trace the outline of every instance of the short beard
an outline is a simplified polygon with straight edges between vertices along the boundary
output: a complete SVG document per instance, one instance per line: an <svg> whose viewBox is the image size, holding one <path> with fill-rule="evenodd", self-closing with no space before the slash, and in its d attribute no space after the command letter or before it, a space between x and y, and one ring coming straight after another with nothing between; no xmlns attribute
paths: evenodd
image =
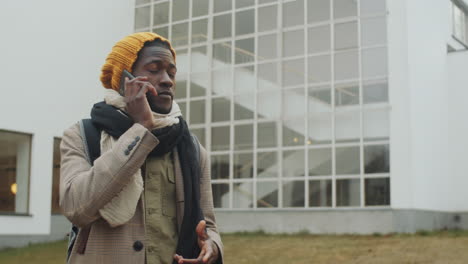
<svg viewBox="0 0 468 264"><path fill-rule="evenodd" d="M170 105L169 109L166 109L153 104L148 100L149 105L152 111L156 113L163 114L169 114L171 112L172 108L172 101L171 103L171 107Z"/></svg>

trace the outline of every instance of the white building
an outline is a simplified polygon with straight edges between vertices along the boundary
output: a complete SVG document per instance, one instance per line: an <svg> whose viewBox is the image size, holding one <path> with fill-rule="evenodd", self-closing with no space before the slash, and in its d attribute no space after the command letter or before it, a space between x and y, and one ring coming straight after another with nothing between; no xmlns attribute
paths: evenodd
<svg viewBox="0 0 468 264"><path fill-rule="evenodd" d="M92 104L101 100L104 91L99 81L100 68L113 43L133 31L154 31L171 39L176 49L178 70L177 99L193 131L205 145L211 156L214 200L220 229L224 232L262 230L270 232L361 233L413 232L422 229L468 228L468 193L464 190L468 183L468 122L464 122L468 107L466 103L468 78L468 0L174 0L100 1L7 1L0 8L2 99L0 111L0 247L63 237L70 224L57 213L58 156L57 147L63 130L80 119L88 117Z"/></svg>

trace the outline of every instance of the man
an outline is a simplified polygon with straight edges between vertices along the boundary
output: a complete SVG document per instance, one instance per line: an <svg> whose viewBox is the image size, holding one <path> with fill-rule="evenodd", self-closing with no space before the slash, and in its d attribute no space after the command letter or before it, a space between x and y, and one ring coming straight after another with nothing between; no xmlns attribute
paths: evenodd
<svg viewBox="0 0 468 264"><path fill-rule="evenodd" d="M82 128L77 124L66 130L62 139L61 158L60 205L64 215L80 229L70 256L69 263L222 263L223 246L215 224L210 177L210 166L206 151L193 140L174 98L176 69L176 53L167 39L151 32L141 32L125 37L114 46L102 68L101 81L106 90L104 102L95 104L91 112L92 123L100 132L100 156L93 161L89 159L89 150L84 139ZM131 72L135 78L122 77L123 70Z"/></svg>

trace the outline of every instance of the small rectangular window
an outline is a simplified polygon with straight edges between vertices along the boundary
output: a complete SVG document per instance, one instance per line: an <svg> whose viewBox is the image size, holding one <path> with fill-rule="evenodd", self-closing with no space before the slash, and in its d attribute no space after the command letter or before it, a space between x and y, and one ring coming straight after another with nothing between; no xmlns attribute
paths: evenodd
<svg viewBox="0 0 468 264"><path fill-rule="evenodd" d="M60 147L61 139L59 138L54 138L53 149L53 168L52 173L53 177L52 188L52 201L51 210L52 214L59 214L61 213L59 203L59 196L60 174L60 162L61 158L60 153Z"/></svg>
<svg viewBox="0 0 468 264"><path fill-rule="evenodd" d="M31 147L32 135L2 130L0 130L0 213L17 213L24 214L28 213L29 188Z"/></svg>

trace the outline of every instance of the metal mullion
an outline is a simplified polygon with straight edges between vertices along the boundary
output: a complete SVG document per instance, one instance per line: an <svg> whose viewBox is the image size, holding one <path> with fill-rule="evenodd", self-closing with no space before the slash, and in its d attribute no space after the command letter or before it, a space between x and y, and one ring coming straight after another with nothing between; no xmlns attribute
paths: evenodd
<svg viewBox="0 0 468 264"><path fill-rule="evenodd" d="M308 150L317 149L322 149L331 148L333 147L331 143L329 144L322 144L308 145Z"/></svg>
<svg viewBox="0 0 468 264"><path fill-rule="evenodd" d="M318 27L328 25L330 24L331 19L327 20L326 20L318 22L307 23L306 25L308 29L309 28Z"/></svg>
<svg viewBox="0 0 468 264"><path fill-rule="evenodd" d="M359 142L351 142L347 143L337 143L336 142L335 147L339 148L346 147L359 147L359 145L360 147Z"/></svg>
<svg viewBox="0 0 468 264"><path fill-rule="evenodd" d="M208 36L207 40L205 44L208 58L209 65L208 66L209 71L208 72L208 77L209 79L208 86L206 89L205 104L210 107L206 110L205 119L205 123L208 128L208 123L211 123L212 109L212 102L211 98L212 94L212 86L213 88L212 82L213 72L211 68L213 57L212 47L213 47L211 43L212 41L212 16L208 18L207 25L207 36ZM208 14L210 13L211 3L213 1L209 1L209 7ZM193 8L192 4L191 7Z"/></svg>
<svg viewBox="0 0 468 264"><path fill-rule="evenodd" d="M353 82L359 82L359 78L353 78L351 79L347 79L335 81L335 84L339 84L337 85L343 84L347 84ZM344 109L349 108L357 105L343 105L345 106L340 106L341 109L346 108ZM338 54L341 53L346 53L344 52L334 52Z"/></svg>
<svg viewBox="0 0 468 264"><path fill-rule="evenodd" d="M277 178L274 178L269 177L265 178L260 178L256 179L256 181L261 183L268 182L273 182L277 181Z"/></svg>
<svg viewBox="0 0 468 264"><path fill-rule="evenodd" d="M192 45L189 45L189 47L194 48L199 48L204 46L208 44L207 42L198 42L200 43L196 43Z"/></svg>
<svg viewBox="0 0 468 264"><path fill-rule="evenodd" d="M135 9L138 8L145 7L149 6L153 4L151 1L150 3L138 4L140 5L135 5Z"/></svg>
<svg viewBox="0 0 468 264"><path fill-rule="evenodd" d="M233 12L233 9L230 9L228 10L220 12L214 13L213 12L213 16L216 16L225 15L229 13ZM212 0L215 1L217 0Z"/></svg>
<svg viewBox="0 0 468 264"><path fill-rule="evenodd" d="M189 23L188 24L188 28L187 53L188 58L187 81L187 94L188 102L187 106L188 114L187 118L189 125L190 123L191 103L193 99L192 97L191 99L191 93L192 65L192 56L191 37L191 25L190 20L189 18L188 21L183 20L182 22L181 21L177 21L177 23L181 22L181 23L185 22ZM191 13L191 2L190 0L189 9L189 17L190 19ZM171 1L171 6L173 5L173 1ZM171 23L173 23L172 20Z"/></svg>
<svg viewBox="0 0 468 264"><path fill-rule="evenodd" d="M169 1L169 6L168 23L168 39L171 40L172 40L172 13L173 5L173 1Z"/></svg>
<svg viewBox="0 0 468 264"><path fill-rule="evenodd" d="M173 22L172 21L170 22L174 25L177 25L186 23L190 23L192 21L189 19L183 19L185 20L180 20Z"/></svg>
<svg viewBox="0 0 468 264"><path fill-rule="evenodd" d="M209 60L210 66L209 64L210 71L209 75L210 81L209 79L210 90L209 95L208 93L207 98L209 98L209 104L210 108L206 128L207 126L206 133L205 131L207 145L209 145L209 149L211 152L211 138L212 136L211 131L212 117L213 93L211 92L213 88L213 72L212 68L213 56L212 52L213 42L213 11L214 5L213 1L210 0L209 2L207 18L208 18L207 28L207 36L208 34L207 44L210 48L209 55Z"/></svg>
<svg viewBox="0 0 468 264"><path fill-rule="evenodd" d="M287 151L296 151L303 150L308 147L304 147L304 145L299 145L297 146L291 146L279 147L278 149L284 152Z"/></svg>
<svg viewBox="0 0 468 264"><path fill-rule="evenodd" d="M252 154L252 150L237 150L236 149L235 154Z"/></svg>
<svg viewBox="0 0 468 264"><path fill-rule="evenodd" d="M152 32L153 30L154 24L153 26L154 22L154 5L151 1L150 3L150 30L148 31Z"/></svg>
<svg viewBox="0 0 468 264"><path fill-rule="evenodd" d="M246 62L248 63L243 63L235 64L235 68L234 66L235 69L240 68L252 66L255 66L253 62Z"/></svg>
<svg viewBox="0 0 468 264"><path fill-rule="evenodd" d="M274 58L276 59L264 59L258 60L258 64L276 63L274 62L279 63L281 62L279 58Z"/></svg>
<svg viewBox="0 0 468 264"><path fill-rule="evenodd" d="M351 17L340 18L333 21L335 22L333 23L337 24L341 24L345 23L352 22L359 20L359 16L353 16ZM360 10L356 11L359 12L359 11ZM359 3L358 4L359 6Z"/></svg>
<svg viewBox="0 0 468 264"><path fill-rule="evenodd" d="M257 2L256 4L258 8L263 7L267 7L277 5L279 4L277 0L277 2L265 3L258 3L258 0L256 0Z"/></svg>
<svg viewBox="0 0 468 264"><path fill-rule="evenodd" d="M159 24L156 26L151 26L152 29L157 28L169 27L170 24L169 23L165 23L163 24Z"/></svg>
<svg viewBox="0 0 468 264"><path fill-rule="evenodd" d="M367 174L365 175L365 179L380 179L389 178L390 176L390 174L388 173L374 173L372 174Z"/></svg>
<svg viewBox="0 0 468 264"><path fill-rule="evenodd" d="M194 20L209 19L211 17L209 12L210 12L209 10L207 15L192 17L193 19ZM211 2L212 1L208 2L211 3ZM192 13L190 15L192 16ZM193 7L193 4L192 5Z"/></svg>
<svg viewBox="0 0 468 264"><path fill-rule="evenodd" d="M138 32L151 31L151 27L144 27L142 28L138 28L134 30L134 32Z"/></svg>
<svg viewBox="0 0 468 264"><path fill-rule="evenodd" d="M363 83L362 78L362 63L361 34L360 1L358 1L357 4L357 31L358 61L358 70L359 82L358 80L359 88L359 95L360 117L360 175L360 207L365 207L365 201L364 170L364 161L363 132L364 127L363 116L363 96L362 91L363 91L362 87Z"/></svg>
<svg viewBox="0 0 468 264"><path fill-rule="evenodd" d="M288 61L300 59L304 59L305 56L304 55L300 56L302 55L296 55L294 56L282 57L283 61ZM282 43L281 44L282 46Z"/></svg>
<svg viewBox="0 0 468 264"><path fill-rule="evenodd" d="M234 196L233 194L234 190L234 185L233 181L234 179L233 175L234 157L234 126L233 122L234 118L234 101L233 92L236 82L234 72L233 64L235 57L233 36L235 28L235 17L232 9L224 14L231 14L231 34L230 38L231 46L231 66L230 64L231 72L231 79L233 80L233 84L229 92L230 102L230 122L229 126L230 134L229 141L230 147L229 152L230 150L229 160L230 158L229 169L230 173L229 177L230 181L230 208L233 209L234 200L233 202Z"/></svg>
<svg viewBox="0 0 468 264"><path fill-rule="evenodd" d="M360 179L361 177L361 175L359 174L348 174L344 175L340 175L336 176L336 179Z"/></svg>
<svg viewBox="0 0 468 264"><path fill-rule="evenodd" d="M253 191L252 189L253 197L253 209L256 210L257 208L257 198L258 200L257 191L257 157L258 135L258 109L257 100L258 94L257 96L258 78L258 34L258 0L255 0L254 6L253 11L254 9L254 74L255 86L253 91L254 101L254 105L253 110L254 114L253 135L253 178L254 179L253 184Z"/></svg>
<svg viewBox="0 0 468 264"><path fill-rule="evenodd" d="M228 37L225 37L221 38L213 39L213 44L218 44L230 41L232 40L232 36Z"/></svg>
<svg viewBox="0 0 468 264"><path fill-rule="evenodd" d="M311 181L315 181L328 180L332 180L331 175L316 175L318 176L313 175L315 176L310 176L309 179Z"/></svg>
<svg viewBox="0 0 468 264"><path fill-rule="evenodd" d="M336 149L336 131L335 124L336 120L335 105L335 73L334 68L335 60L334 41L335 43L334 34L334 16L333 12L334 6L334 1L330 1L330 19L329 23L330 33L330 50L331 54L330 57L331 61L330 65L331 71L331 95L332 129L332 187L332 208L336 208Z"/></svg>
<svg viewBox="0 0 468 264"><path fill-rule="evenodd" d="M212 181L211 179L212 183L225 183L223 184L229 183L229 180L227 179L212 179Z"/></svg>
<svg viewBox="0 0 468 264"><path fill-rule="evenodd" d="M232 124L237 125L246 125L253 124L254 120L252 119L243 119L241 120L235 120L231 121Z"/></svg>
<svg viewBox="0 0 468 264"><path fill-rule="evenodd" d="M213 151L212 150L211 155L229 155L229 150L224 150L220 151L216 150L218 151Z"/></svg>
<svg viewBox="0 0 468 264"><path fill-rule="evenodd" d="M285 33L293 31L296 31L302 29L300 28L304 29L305 25L306 24L298 24L300 25L296 25L286 28L288 29L285 29L281 30ZM306 13L306 10L305 11Z"/></svg>
<svg viewBox="0 0 468 264"><path fill-rule="evenodd" d="M278 120L276 121L278 134L277 141L278 151L276 151L277 158L279 165L277 169L278 177L278 208L281 209L283 208L283 178L282 171L283 173L282 149L283 128L283 116L281 115L278 122ZM276 32L277 40L277 49L276 51L278 60L277 67L277 73L279 86L281 87L280 91L282 92L283 79L282 72L282 66L283 60L282 56L283 24L282 12L283 6L281 3L278 3L277 12L277 16L278 20ZM279 104L280 109L283 110L283 102L282 95Z"/></svg>
<svg viewBox="0 0 468 264"><path fill-rule="evenodd" d="M193 129L198 129L205 128L205 124L195 124L190 127Z"/></svg>
<svg viewBox="0 0 468 264"><path fill-rule="evenodd" d="M236 9L234 6L233 10L233 13L236 13L249 10L251 9L255 9L255 3L254 5L245 7L243 7Z"/></svg>
<svg viewBox="0 0 468 264"><path fill-rule="evenodd" d="M366 146L384 145L388 144L389 146L390 142L389 140L382 140L378 141L372 141L364 142L363 145Z"/></svg>
<svg viewBox="0 0 468 264"><path fill-rule="evenodd" d="M277 147L273 147L269 148L260 148L257 150L257 154L260 153L275 152L279 150Z"/></svg>
<svg viewBox="0 0 468 264"><path fill-rule="evenodd" d="M304 122L305 122L304 152L305 150L304 159L305 164L304 166L305 172L304 176L305 180L304 185L305 183L304 197L305 201L304 202L304 207L307 208L309 207L309 160L308 156L309 152L308 147L307 149L309 138L309 105L308 84L309 86L308 79L308 61L307 57L308 45L308 31L307 26L308 14L307 10L308 4L307 6L308 1L304 1L304 24L301 26L303 27L304 39L303 57L304 59L304 88L305 94L304 98L305 106L305 112L304 114L305 118Z"/></svg>
<svg viewBox="0 0 468 264"><path fill-rule="evenodd" d="M304 84L298 85L292 85L284 86L282 90L290 90L295 89L304 88L305 83L306 84L304 81ZM304 59L304 57L301 58Z"/></svg>
<svg viewBox="0 0 468 264"><path fill-rule="evenodd" d="M332 52L330 51L322 51L324 52L308 53L307 52L307 57L313 57L322 56L331 55Z"/></svg>
<svg viewBox="0 0 468 264"><path fill-rule="evenodd" d="M229 126L232 123L229 121L225 121L221 122L213 122L211 126L214 128L221 127Z"/></svg>
<svg viewBox="0 0 468 264"><path fill-rule="evenodd" d="M277 32L278 29L269 29L271 30L260 31L262 32L258 32L254 35L259 36L264 36L269 35L274 33L278 33Z"/></svg>
<svg viewBox="0 0 468 264"><path fill-rule="evenodd" d="M237 183L251 183L255 180L252 178L237 178L232 180L234 181L232 182Z"/></svg>

